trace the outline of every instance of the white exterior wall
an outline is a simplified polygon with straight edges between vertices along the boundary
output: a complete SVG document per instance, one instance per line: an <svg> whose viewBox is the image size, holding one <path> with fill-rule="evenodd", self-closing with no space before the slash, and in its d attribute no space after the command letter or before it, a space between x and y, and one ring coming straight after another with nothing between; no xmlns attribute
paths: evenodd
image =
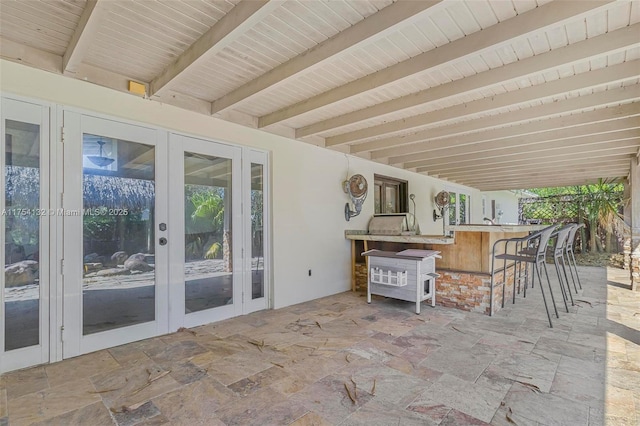
<svg viewBox="0 0 640 426"><path fill-rule="evenodd" d="M373 178L374 173L408 180L410 192L416 195L418 220L423 234L442 234L442 224L432 220L433 198L441 189L458 187L470 192L472 199L472 223L481 223L481 196L478 190L445 182L441 180L365 160L218 119L81 81L6 61L0 59L0 90L5 93L18 95L82 109L218 141L253 147L271 152L273 282L274 307L278 308L348 290L350 286L350 244L344 237L345 229L366 229L369 218L374 213ZM347 223L344 218L344 205L349 199L341 189L345 177L358 173L363 174L369 182L369 194L360 215ZM312 269L312 277L308 276L308 269Z"/></svg>
<svg viewBox="0 0 640 426"><path fill-rule="evenodd" d="M519 198L513 191L488 191L480 193L486 198L486 207L485 216L491 219L491 201L495 199L496 211L496 223L507 224L518 224L518 208ZM498 216L499 211L503 212L501 217Z"/></svg>

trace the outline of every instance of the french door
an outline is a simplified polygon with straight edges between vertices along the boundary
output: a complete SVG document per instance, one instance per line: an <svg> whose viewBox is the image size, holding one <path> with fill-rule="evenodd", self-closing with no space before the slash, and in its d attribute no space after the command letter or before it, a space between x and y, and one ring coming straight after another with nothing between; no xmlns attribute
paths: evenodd
<svg viewBox="0 0 640 426"><path fill-rule="evenodd" d="M265 152L174 134L162 129L118 121L61 107L53 108L38 103L3 97L0 130L4 135L0 158L3 167L0 176L0 236L4 241L0 253L5 260L5 272L0 281L0 373L70 357L267 308L270 295L268 158Z"/></svg>
<svg viewBox="0 0 640 426"><path fill-rule="evenodd" d="M68 357L223 319L266 308L268 298L265 226L268 222L266 204L266 154L260 152L69 111L64 111L64 199L62 212L64 225L63 262L63 359Z"/></svg>
<svg viewBox="0 0 640 426"><path fill-rule="evenodd" d="M3 146L0 150L0 162L2 169L0 176L0 239L5 243L0 246L0 255L4 260L4 273L0 278L0 372L16 369L49 361L49 297L50 277L49 236L50 215L49 206L49 107L12 99L2 98L1 104L2 118L0 126Z"/></svg>
<svg viewBox="0 0 640 426"><path fill-rule="evenodd" d="M169 232L170 250L170 330L199 325L266 308L264 247L265 193L264 177L266 162L265 154L181 135L171 134L169 143L172 175L169 191L174 196L170 203L169 220L172 226Z"/></svg>
<svg viewBox="0 0 640 426"><path fill-rule="evenodd" d="M105 119L70 111L64 111L64 181L63 204L60 214L64 222L63 277L63 357L66 358L168 332L168 304L167 179L166 132L159 130Z"/></svg>

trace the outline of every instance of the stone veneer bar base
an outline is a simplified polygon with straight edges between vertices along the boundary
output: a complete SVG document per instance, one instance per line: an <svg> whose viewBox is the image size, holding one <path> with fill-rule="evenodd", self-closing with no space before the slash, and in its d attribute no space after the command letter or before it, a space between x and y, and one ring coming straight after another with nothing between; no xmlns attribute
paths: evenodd
<svg viewBox="0 0 640 426"><path fill-rule="evenodd" d="M491 299L491 278L490 274L442 270L436 271L441 275L436 281L436 304L466 311L479 312L489 315ZM495 277L496 284L493 290L493 314L502 309L502 285L497 285L502 282L502 271L498 271ZM356 291L366 291L367 285L367 275L366 264L356 264ZM505 291L505 306L511 303L513 294L513 267L507 269L507 285Z"/></svg>
<svg viewBox="0 0 640 426"><path fill-rule="evenodd" d="M491 274L441 270L437 272L441 275L436 282L436 303L443 306L474 312L480 312L489 315L491 303ZM495 284L493 290L493 313L498 312L502 307L502 297L503 291L502 280L503 272L501 271L495 274ZM505 290L505 305L511 302L513 294L513 268L507 268L507 284Z"/></svg>

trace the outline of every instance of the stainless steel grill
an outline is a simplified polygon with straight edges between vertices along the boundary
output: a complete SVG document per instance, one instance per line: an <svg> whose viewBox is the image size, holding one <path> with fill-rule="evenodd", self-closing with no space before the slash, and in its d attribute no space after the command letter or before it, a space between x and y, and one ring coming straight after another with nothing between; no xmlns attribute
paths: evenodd
<svg viewBox="0 0 640 426"><path fill-rule="evenodd" d="M368 226L368 233L371 235L414 235L415 231L410 231L409 225L408 214L404 213L399 214L378 214L373 216L370 220Z"/></svg>

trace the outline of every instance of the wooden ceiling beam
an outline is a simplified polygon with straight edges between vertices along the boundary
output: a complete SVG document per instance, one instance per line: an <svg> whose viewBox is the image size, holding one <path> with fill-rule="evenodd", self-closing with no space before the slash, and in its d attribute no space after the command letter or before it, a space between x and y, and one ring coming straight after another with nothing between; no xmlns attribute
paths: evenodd
<svg viewBox="0 0 640 426"><path fill-rule="evenodd" d="M476 188L482 191L514 190L524 190L538 188L544 188L555 187L559 186L551 182L537 182L534 184L527 184L519 183L504 185L484 185L480 188ZM561 186L577 186L597 183L598 179L574 179L576 180L567 181Z"/></svg>
<svg viewBox="0 0 640 426"><path fill-rule="evenodd" d="M576 112L592 108L616 104L622 102L630 102L640 99L640 84L600 92L556 102L546 103L541 105L488 117L484 117L434 128L427 129L408 135L389 137L350 146L350 152L355 153L379 150L392 147L406 145L432 138L460 135L477 131L521 123L567 113Z"/></svg>
<svg viewBox="0 0 640 426"><path fill-rule="evenodd" d="M471 144L516 137L525 137L529 135L539 133L543 134L571 128L579 129L580 126L601 123L611 120L615 120L640 115L640 104L631 103L623 105L595 110L572 115L564 116L507 127L447 137L442 137L431 140L431 138L416 143L374 151L370 154L372 159L393 158L400 163L412 160L412 155L426 151L451 148Z"/></svg>
<svg viewBox="0 0 640 426"><path fill-rule="evenodd" d="M455 179L456 181L468 183L472 182L476 183L481 182L521 179L537 177L550 177L559 176L563 177L574 174L590 174L594 176L600 176L604 173L614 173L617 175L624 175L629 172L630 166L628 160L625 164L612 164L608 166L595 166L587 168L571 169L565 170L560 173L558 170L540 170L536 169L528 170L523 170L517 173L507 173L491 175L479 176L451 177L447 176L447 179Z"/></svg>
<svg viewBox="0 0 640 426"><path fill-rule="evenodd" d="M434 172L433 174L455 178L463 175L466 176L471 173L480 175L504 171L516 171L528 167L555 167L561 170L565 167L572 167L577 163L583 163L587 165L593 164L593 161L600 161L607 164L624 161L629 161L630 156L629 149L625 148L624 150L615 150L608 154L599 156L595 158L589 153L582 156L576 155L560 155L553 158L543 158L535 160L518 160L500 164L488 164L482 167L472 169L468 168L462 169L457 168L444 171ZM425 172L427 168L422 168L420 172Z"/></svg>
<svg viewBox="0 0 640 426"><path fill-rule="evenodd" d="M518 79L525 78L541 72L607 55L639 45L637 35L640 30L640 23L624 28L524 59L470 76L408 95L302 127L296 130L296 137L301 138L357 123L418 106L442 99L475 91Z"/></svg>
<svg viewBox="0 0 640 426"><path fill-rule="evenodd" d="M549 149L572 146L577 147L608 140L620 139L617 135L626 135L630 137L634 135L640 136L640 121L632 118L634 122L619 128L610 122L609 129L595 133L588 132L556 138L547 136L533 143L525 138L515 138L455 148L449 150L445 149L421 154L414 159L403 163L405 168L411 168L418 167L426 161L435 162L451 162L473 158L478 155L484 158L489 158L515 152L539 152ZM540 135L530 135L536 137Z"/></svg>
<svg viewBox="0 0 640 426"><path fill-rule="evenodd" d="M236 40L264 18L283 4L283 0L243 0L225 15L195 42L190 46L172 63L150 82L150 95L159 94L170 86L170 83L192 67L206 58L216 54Z"/></svg>
<svg viewBox="0 0 640 426"><path fill-rule="evenodd" d="M301 54L274 68L262 75L223 96L213 102L212 113L220 112L263 92L268 89L283 83L288 79L304 71L311 71L335 56L346 52L360 46L364 43L386 36L399 26L423 17L438 8L433 7L440 4L442 0L430 1L419 1L401 0L390 5Z"/></svg>
<svg viewBox="0 0 640 426"><path fill-rule="evenodd" d="M108 2L104 0L87 0L85 6L70 42L63 56L63 62L62 73L75 73L77 70L90 46L93 41L102 16L106 10L105 6Z"/></svg>
<svg viewBox="0 0 640 426"><path fill-rule="evenodd" d="M570 170L603 166L616 166L629 164L629 157L625 155L621 156L578 160L567 159L559 162L550 162L549 159L545 159L541 162L537 163L531 163L514 166L513 165L497 167L483 170L460 170L452 172L440 173L450 179L461 179L478 176L479 177L506 174L517 174L521 171L525 171L534 168L537 170Z"/></svg>
<svg viewBox="0 0 640 426"><path fill-rule="evenodd" d="M503 160L483 163L471 168L467 165L459 166L452 166L441 169L433 167L425 167L417 168L416 171L420 173L427 173L440 176L449 175L453 175L457 173L468 173L472 170L479 173L513 167L524 167L530 165L536 165L553 164L557 165L560 169L566 165L571 165L578 161L591 161L595 158L599 158L603 161L612 161L627 158L634 153L633 148L625 147L620 149L612 149L608 152L602 153L596 157L590 152L583 152L555 155L551 157L527 158L505 161Z"/></svg>
<svg viewBox="0 0 640 426"><path fill-rule="evenodd" d="M388 163L393 165L434 158L440 158L477 152L516 147L525 147L547 142L582 137L616 131L640 128L640 115L616 120L612 120L587 124L580 126L558 129L540 133L520 135L513 137L487 141L481 141L463 145L455 145L443 146L439 144L431 150L389 158Z"/></svg>
<svg viewBox="0 0 640 426"><path fill-rule="evenodd" d="M551 2L467 36L421 54L392 66L337 87L305 100L260 117L259 126L265 127L347 99L450 62L499 46L518 38L584 15L607 6L610 0L593 2Z"/></svg>
<svg viewBox="0 0 640 426"><path fill-rule="evenodd" d="M593 135L586 137L547 142L528 147L520 147L508 148L484 152L485 151L441 158L434 158L426 160L421 160L404 164L404 168L415 168L433 165L438 166L444 166L448 164L459 164L467 162L475 162L526 154L532 158L551 152L569 149L576 151L581 151L619 141L640 138L640 130L636 129L626 130Z"/></svg>
<svg viewBox="0 0 640 426"><path fill-rule="evenodd" d="M577 186L597 183L600 178L606 178L604 177L572 177L563 180L560 182L557 180L542 180L520 181L514 181L493 183L479 184L474 188L484 191L509 190L523 189L544 188L563 186ZM616 176L615 177L611 177L608 179L621 178L621 176Z"/></svg>
<svg viewBox="0 0 640 426"><path fill-rule="evenodd" d="M602 178L623 176L627 174L629 170L629 166L625 167L617 167L606 169L573 172L569 171L560 175L551 173L538 173L536 172L524 173L511 176L496 176L496 178L484 178L472 179L474 178L456 180L459 182L463 182L468 185L477 185L489 183L494 183L502 181L527 181L539 179L557 179L577 177L587 177Z"/></svg>
<svg viewBox="0 0 640 426"><path fill-rule="evenodd" d="M571 181L592 179L595 180L602 178L607 179L624 177L628 172L629 169L620 169L596 172L571 173L560 175L536 175L522 176L511 179L483 180L468 180L461 183L476 188L483 187L486 185L499 184L503 184L507 183L511 186L516 184L538 186L544 182L545 185L550 184L554 186L567 186L562 182L567 180Z"/></svg>
<svg viewBox="0 0 640 426"><path fill-rule="evenodd" d="M564 95L575 91L594 88L640 77L640 59L575 75L570 77L564 78L477 100L425 113L326 138L326 146L342 145L373 138L383 135L394 134L416 130L432 124L443 123L497 110Z"/></svg>
<svg viewBox="0 0 640 426"><path fill-rule="evenodd" d="M574 147L569 147L546 151L535 154L528 152L524 152L486 159L481 161L479 160L471 159L454 163L425 165L416 168L418 172L427 172L433 174L443 175L452 170L461 169L476 170L476 166L481 165L506 165L515 161L521 160L534 161L545 159L553 159L559 156L582 156L586 154L592 158L595 155L604 156L623 154L632 154L640 145L640 140L637 138L613 141L607 141L582 147L578 150Z"/></svg>

